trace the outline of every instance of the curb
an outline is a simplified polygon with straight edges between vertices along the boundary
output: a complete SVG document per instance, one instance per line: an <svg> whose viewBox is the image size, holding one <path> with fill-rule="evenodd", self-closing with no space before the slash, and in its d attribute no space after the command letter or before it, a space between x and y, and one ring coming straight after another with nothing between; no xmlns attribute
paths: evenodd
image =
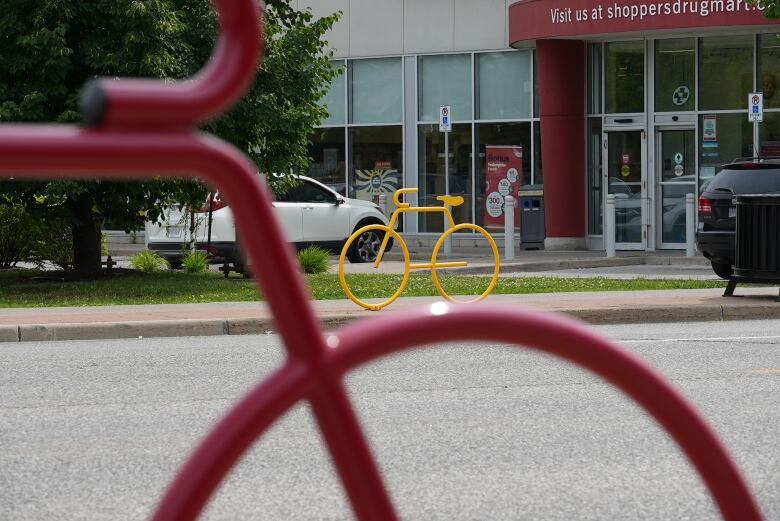
<svg viewBox="0 0 780 521"><path fill-rule="evenodd" d="M273 318L251 318L247 319L201 319L89 323L79 323L36 325L0 326L0 343L44 341L95 340L197 336L245 335L275 333L275 324ZM780 318L780 304L740 305L705 304L697 306L687 306L630 308L568 309L555 311L594 325L645 323L661 323L699 321L715 321ZM325 331L331 331L366 315L346 314L320 317L320 321Z"/></svg>

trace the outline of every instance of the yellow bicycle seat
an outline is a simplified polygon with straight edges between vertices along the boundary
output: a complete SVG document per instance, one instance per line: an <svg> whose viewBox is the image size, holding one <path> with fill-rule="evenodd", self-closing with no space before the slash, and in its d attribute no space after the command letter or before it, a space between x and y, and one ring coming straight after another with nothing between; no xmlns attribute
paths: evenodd
<svg viewBox="0 0 780 521"><path fill-rule="evenodd" d="M458 206L464 203L464 198L461 196L456 196L445 195L441 196L437 196L437 200L442 201L445 206L449 206L454 207Z"/></svg>

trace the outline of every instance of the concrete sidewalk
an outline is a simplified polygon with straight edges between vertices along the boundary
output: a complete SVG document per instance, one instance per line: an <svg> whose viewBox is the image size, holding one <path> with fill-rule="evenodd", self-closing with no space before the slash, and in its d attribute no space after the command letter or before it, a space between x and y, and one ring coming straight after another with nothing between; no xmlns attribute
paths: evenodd
<svg viewBox="0 0 780 521"><path fill-rule="evenodd" d="M46 308L13 308L0 310L0 342L190 336L257 334L274 331L274 323L266 304L261 302ZM485 302L507 306L525 306L567 314L593 324L731 320L780 318L780 305L777 301L777 289L773 287L737 287L739 297L723 298L721 289L536 294L528 295L491 295ZM379 313L366 311L348 300L314 301L313 305L325 329L332 330L349 321L370 316L374 317L417 306L422 307L443 300L437 297L403 297Z"/></svg>

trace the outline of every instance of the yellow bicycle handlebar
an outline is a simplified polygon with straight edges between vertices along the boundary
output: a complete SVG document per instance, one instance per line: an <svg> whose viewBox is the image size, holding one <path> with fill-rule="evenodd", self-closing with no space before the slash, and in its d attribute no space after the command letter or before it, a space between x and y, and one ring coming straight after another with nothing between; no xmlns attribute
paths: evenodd
<svg viewBox="0 0 780 521"><path fill-rule="evenodd" d="M400 197L404 194L418 193L418 188L404 188L402 189L398 189L395 193L393 198L395 205L399 208L410 208L410 203L400 201Z"/></svg>

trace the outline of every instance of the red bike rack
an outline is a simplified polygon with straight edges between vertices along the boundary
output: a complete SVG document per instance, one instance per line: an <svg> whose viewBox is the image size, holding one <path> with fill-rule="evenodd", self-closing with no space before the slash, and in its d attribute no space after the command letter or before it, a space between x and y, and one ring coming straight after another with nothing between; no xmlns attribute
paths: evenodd
<svg viewBox="0 0 780 521"><path fill-rule="evenodd" d="M419 310L366 320L333 334L322 333L294 259L272 212L269 195L256 176L254 165L230 145L196 130L195 125L224 111L240 97L254 76L261 49L259 11L255 0L212 0L220 15L220 37L209 65L194 79L171 84L148 80L100 80L85 87L82 102L86 128L63 125L0 125L0 176L22 178L91 178L133 179L156 176L197 177L220 189L231 202L241 236L288 352L287 362L233 407L193 453L170 486L152 519L159 521L195 520L219 484L250 445L276 420L300 400L309 401L357 518L363 521L398 519L344 386L344 376L350 369L390 353L428 344L466 340L489 340L529 347L566 359L603 377L637 402L665 428L697 469L726 521L758 521L763 518L746 482L719 439L699 413L662 376L630 352L573 321L557 315L525 309L508 309L487 305L463 307L440 303Z"/></svg>

